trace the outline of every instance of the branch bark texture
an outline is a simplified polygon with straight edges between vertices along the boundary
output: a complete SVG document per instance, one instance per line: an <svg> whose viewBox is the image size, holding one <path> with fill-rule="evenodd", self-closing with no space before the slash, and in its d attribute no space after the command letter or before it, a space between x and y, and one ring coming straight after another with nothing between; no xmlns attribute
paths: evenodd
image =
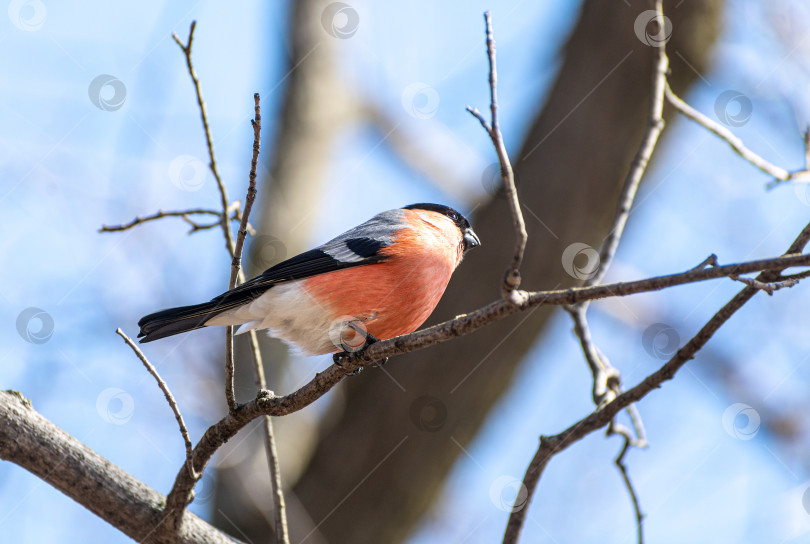
<svg viewBox="0 0 810 544"><path fill-rule="evenodd" d="M0 458L19 465L88 509L138 542L153 544L233 544L234 540L191 513L185 512L179 534L169 536L159 529L163 518L164 496L141 482L77 440L36 412L28 399L13 391L1 391L0 399Z"/></svg>

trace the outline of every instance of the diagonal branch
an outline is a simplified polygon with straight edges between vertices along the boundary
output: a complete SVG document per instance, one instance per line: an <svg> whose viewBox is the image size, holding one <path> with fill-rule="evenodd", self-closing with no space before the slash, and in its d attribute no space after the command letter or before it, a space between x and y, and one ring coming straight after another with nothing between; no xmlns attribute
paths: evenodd
<svg viewBox="0 0 810 544"><path fill-rule="evenodd" d="M194 472L191 462L192 450L192 446L188 430L185 424L177 403L175 399L164 380L160 376L156 368L149 361L137 345L119 328L115 332L122 338L140 360L148 371L155 379L159 387L163 393L174 414L180 429L181 434L183 438L186 450L186 460L187 466L193 478L198 479L201 475Z"/></svg>
<svg viewBox="0 0 810 544"><path fill-rule="evenodd" d="M600 249L598 270L583 283L587 286L598 285L603 281L614 259L628 220L637 191L664 127L663 109L665 100L666 78L669 62L666 52L666 21L664 17L662 0L656 0L655 5L656 16L654 20L658 25L658 34L656 42L647 128L625 179L611 228ZM621 375L605 356L601 355L592 338L586 316L591 301L585 301L566 308L574 322L574 329L593 377L592 394L594 403L599 407L612 400L621 393ZM616 463L621 471L637 513L639 544L643 539L638 499L622 462L626 449L632 445L646 445L645 432L640 414L634 405L628 408L638 440L631 439L630 430L622 427L626 434L625 447Z"/></svg>
<svg viewBox="0 0 810 544"><path fill-rule="evenodd" d="M682 347L658 370L648 376L638 384L604 406L601 410L597 410L560 433L550 437L541 437L539 446L524 475L523 483L528 493L526 497L521 497L523 508L514 510L510 516L503 539L504 544L516 543L520 536L530 502L543 471L551 458L588 434L610 423L619 411L638 401L654 389L660 388L663 383L673 378L679 369L695 356L721 326L760 290L754 287L746 286L725 305ZM790 255L802 250L810 239L810 225L808 223L784 255ZM774 281L780 275L782 268L772 268L759 274L757 280L764 282Z"/></svg>
<svg viewBox="0 0 810 544"><path fill-rule="evenodd" d="M163 520L164 496L86 446L34 410L29 400L15 391L2 391L0 398L0 459L13 462L65 494L136 541L154 544L234 544L233 539L189 512L184 513L181 533L167 535L160 532Z"/></svg>
<svg viewBox="0 0 810 544"><path fill-rule="evenodd" d="M260 391L256 399L238 406L235 413L229 414L208 429L195 447L193 455L193 469L200 473L218 449L253 419L265 415L282 416L301 410L323 396L347 376L359 369L387 357L414 351L470 333L514 313L543 305L570 305L578 302L658 290L667 287L752 271L771 271L775 278L782 269L795 266L810 266L810 255L788 253L782 257L699 270L694 269L678 274L630 282L543 292L521 292L521 298L525 301L518 306L501 298L484 307L446 322L409 334L371 344L365 350L349 354L341 360L341 366L333 364L295 392L279 397L268 391ZM640 389L641 385L621 394L589 417L598 417L598 426L588 427L588 433L609 423L618 411L627 407L674 374L674 370L665 370L663 375L653 374L654 384ZM186 470L180 470L167 500L167 509L177 506L190 491L194 484ZM714 331L707 336L699 336L694 352L705 343ZM804 229L810 238L810 224ZM610 418L602 419L604 413L610 413ZM757 290L747 286L753 295ZM664 370L674 365L664 365Z"/></svg>
<svg viewBox="0 0 810 544"><path fill-rule="evenodd" d="M688 118L694 121L725 141L738 155L763 172L776 179L770 183L771 186L781 182L800 180L806 182L810 181L810 174L807 170L808 165L802 171L791 172L772 163L746 147L741 139L734 135L732 131L694 108L677 96L667 84L666 89L666 98L669 103Z"/></svg>

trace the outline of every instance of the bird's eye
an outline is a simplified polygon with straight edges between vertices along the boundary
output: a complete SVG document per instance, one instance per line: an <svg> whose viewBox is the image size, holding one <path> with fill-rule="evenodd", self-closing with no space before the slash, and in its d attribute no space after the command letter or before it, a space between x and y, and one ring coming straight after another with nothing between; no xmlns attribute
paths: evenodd
<svg viewBox="0 0 810 544"><path fill-rule="evenodd" d="M459 217L457 213L453 212L448 212L448 217L455 221L459 221Z"/></svg>

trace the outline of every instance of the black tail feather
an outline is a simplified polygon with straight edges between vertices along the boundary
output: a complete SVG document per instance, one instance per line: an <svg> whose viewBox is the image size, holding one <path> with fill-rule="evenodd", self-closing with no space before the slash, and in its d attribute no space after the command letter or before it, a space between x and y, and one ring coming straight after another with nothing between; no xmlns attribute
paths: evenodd
<svg viewBox="0 0 810 544"><path fill-rule="evenodd" d="M139 337L141 343L149 342L203 327L208 320L228 309L229 305L223 305L221 301L210 301L210 302L194 305L167 309L147 315L138 322L140 328Z"/></svg>

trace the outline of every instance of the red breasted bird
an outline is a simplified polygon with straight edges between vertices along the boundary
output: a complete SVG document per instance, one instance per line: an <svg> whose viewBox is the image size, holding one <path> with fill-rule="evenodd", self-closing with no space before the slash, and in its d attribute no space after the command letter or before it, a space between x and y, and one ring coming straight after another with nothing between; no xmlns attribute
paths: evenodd
<svg viewBox="0 0 810 544"><path fill-rule="evenodd" d="M481 244L464 215L449 207L436 204L421 203L383 212L318 247L273 266L261 274L205 303L160 311L146 316L139 321L141 342L147 342L211 325L241 325L236 334L252 330L268 329L270 335L281 339L310 355L360 350L370 342L413 332L426 320L440 300L454 271L469 250Z"/></svg>

